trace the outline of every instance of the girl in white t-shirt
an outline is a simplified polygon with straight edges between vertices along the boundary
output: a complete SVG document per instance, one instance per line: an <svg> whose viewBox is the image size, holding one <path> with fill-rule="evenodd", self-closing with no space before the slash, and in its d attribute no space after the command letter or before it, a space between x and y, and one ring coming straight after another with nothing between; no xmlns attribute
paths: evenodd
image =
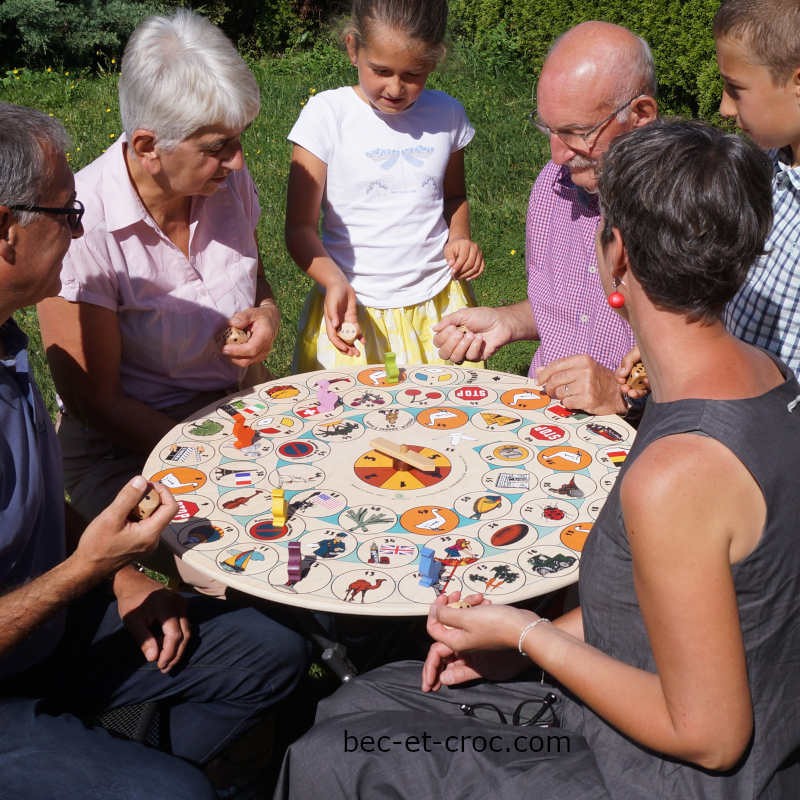
<svg viewBox="0 0 800 800"><path fill-rule="evenodd" d="M470 238L469 210L465 187L463 150L475 134L460 103L443 92L425 89L426 79L441 57L448 10L446 0L353 0L352 19L345 38L348 56L358 71L358 84L320 93L310 99L288 136L294 144L287 196L286 243L293 260L319 284L310 293L300 320L294 367L296 372L345 365L382 362L386 351L396 352L398 364L442 363L433 344L432 326L449 312L474 303L467 281L479 277L485 265L481 249ZM322 236L317 232L322 211Z"/></svg>

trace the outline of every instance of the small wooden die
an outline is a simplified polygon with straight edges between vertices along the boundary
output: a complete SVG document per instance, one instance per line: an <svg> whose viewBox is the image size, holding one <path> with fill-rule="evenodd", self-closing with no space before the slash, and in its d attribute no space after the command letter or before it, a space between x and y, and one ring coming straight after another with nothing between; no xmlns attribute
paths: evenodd
<svg viewBox="0 0 800 800"><path fill-rule="evenodd" d="M642 391L648 389L647 377L647 373L642 361L638 361L633 366L626 380L626 382L630 389Z"/></svg>
<svg viewBox="0 0 800 800"><path fill-rule="evenodd" d="M244 330L232 327L226 328L221 335L222 345L237 344L242 344L248 341L250 337L250 333Z"/></svg>
<svg viewBox="0 0 800 800"><path fill-rule="evenodd" d="M342 323L337 332L340 338L349 345L353 344L360 334L359 324L346 321Z"/></svg>
<svg viewBox="0 0 800 800"><path fill-rule="evenodd" d="M134 520L139 521L143 520L152 515L157 508L162 504L158 494L151 484L147 491L135 508L131 511L130 516Z"/></svg>

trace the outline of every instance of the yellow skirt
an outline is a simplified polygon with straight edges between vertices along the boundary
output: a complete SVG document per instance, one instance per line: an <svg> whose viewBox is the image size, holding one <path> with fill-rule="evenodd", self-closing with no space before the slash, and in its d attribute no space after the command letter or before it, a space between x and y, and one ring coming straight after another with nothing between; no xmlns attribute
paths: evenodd
<svg viewBox="0 0 800 800"><path fill-rule="evenodd" d="M360 356L347 356L335 348L327 337L324 319L324 294L320 287L314 287L307 296L298 324L298 338L292 366L293 373L383 362L385 353L390 350L396 354L398 365L419 364L447 364L451 362L440 359L433 341L434 334L432 328L442 317L461 308L475 306L475 301L469 284L464 281L451 281L441 292L431 299L412 306L382 309L358 305L357 313L359 326L364 336L364 342L357 341L355 346L361 351ZM464 362L467 367L483 368L483 362Z"/></svg>

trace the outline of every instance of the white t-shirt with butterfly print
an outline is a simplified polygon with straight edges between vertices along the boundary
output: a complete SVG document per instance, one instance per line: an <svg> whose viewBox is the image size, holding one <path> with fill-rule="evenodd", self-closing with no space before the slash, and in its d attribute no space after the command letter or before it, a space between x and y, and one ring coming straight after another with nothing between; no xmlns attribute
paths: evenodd
<svg viewBox="0 0 800 800"><path fill-rule="evenodd" d="M310 98L289 134L289 140L309 151L327 165L327 180L322 203L322 241L328 253L347 276L361 304L377 308L394 308L417 304L436 296L450 281L450 272L442 252L448 238L448 228L443 216L443 188L445 172L451 155L467 146L475 133L460 102L440 91L425 89L411 108L396 114L383 114L364 101L349 86L320 93Z"/></svg>

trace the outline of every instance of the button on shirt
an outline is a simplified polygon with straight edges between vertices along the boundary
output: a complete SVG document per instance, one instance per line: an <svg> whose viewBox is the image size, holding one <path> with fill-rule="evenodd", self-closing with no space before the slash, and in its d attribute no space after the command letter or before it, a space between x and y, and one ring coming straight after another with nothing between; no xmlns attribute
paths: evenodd
<svg viewBox="0 0 800 800"><path fill-rule="evenodd" d="M633 334L628 324L609 307L598 275L594 241L600 215L597 197L582 190L571 181L567 167L548 162L539 175L531 192L526 225L526 261L528 280L528 294L541 341L528 374L533 376L535 369L557 359L585 353L609 369L615 369L634 344Z"/></svg>
<svg viewBox="0 0 800 800"><path fill-rule="evenodd" d="M787 164L783 153L773 151L774 172L772 185L774 221L765 248L765 255L759 257L751 268L744 284L726 308L725 323L729 330L740 339L763 348L778 356L796 374L800 374L800 167L793 168Z"/></svg>
<svg viewBox="0 0 800 800"><path fill-rule="evenodd" d="M65 558L64 500L60 450L48 413L31 375L26 350L27 338L11 319L0 327L5 356L0 359L0 593L8 591L49 570ZM64 612L56 614L40 626L8 655L0 657L0 679L20 672L47 657L58 643L63 632Z"/></svg>
<svg viewBox="0 0 800 800"><path fill-rule="evenodd" d="M76 193L85 205L84 236L73 241L63 263L61 296L70 301L86 302L117 313L122 343L120 377L124 393L159 410L188 401L199 392L236 387L243 371L222 355L215 337L234 313L254 306L258 260L255 231L260 212L254 185L246 168L229 174L225 183L211 196L191 198L189 258L164 235L141 202L126 170L122 139L76 175Z"/></svg>

